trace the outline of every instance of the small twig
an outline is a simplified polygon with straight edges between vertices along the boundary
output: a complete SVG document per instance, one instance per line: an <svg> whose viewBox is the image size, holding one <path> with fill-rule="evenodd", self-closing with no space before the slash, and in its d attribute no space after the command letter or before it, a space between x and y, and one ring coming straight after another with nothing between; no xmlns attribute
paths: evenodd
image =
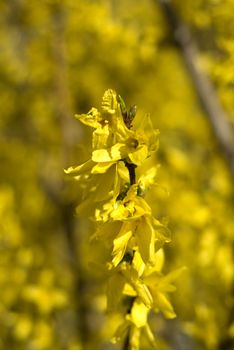
<svg viewBox="0 0 234 350"><path fill-rule="evenodd" d="M135 105L131 106L129 110L126 109L126 106L124 101L120 95L118 95L118 100L120 107L122 115L124 122L128 129L131 129L132 125L132 122L135 117L137 110L137 106ZM130 185L132 185L136 183L136 177L135 170L137 166L135 164L131 163L130 163L126 160L124 160L124 163L128 170L129 174L130 181Z"/></svg>
<svg viewBox="0 0 234 350"><path fill-rule="evenodd" d="M135 170L137 166L136 165L132 163L127 163L129 162L125 161L125 166L127 167L129 174L130 181L130 185L136 184L136 175Z"/></svg>
<svg viewBox="0 0 234 350"><path fill-rule="evenodd" d="M132 106L129 111L125 110L122 109L123 107L121 108L124 121L129 130L132 126L132 121L135 116L136 112L136 107L134 104L133 108ZM130 185L132 185L136 184L136 174L135 170L137 166L136 164L130 163L126 160L124 160L124 163L127 168L129 173ZM130 328L127 333L126 337L123 343L123 350L129 350L130 348ZM127 314L131 314L131 310L135 299L135 297L131 297L129 303L128 309L127 310ZM130 265L132 262L133 257L131 253L131 259L129 263ZM130 253L128 253L128 251L125 255L125 257ZM120 98L122 101L121 97Z"/></svg>
<svg viewBox="0 0 234 350"><path fill-rule="evenodd" d="M123 350L129 350L130 346L130 333L129 330L123 344Z"/></svg>
<svg viewBox="0 0 234 350"><path fill-rule="evenodd" d="M123 343L123 350L129 350L130 348L130 330L129 328L125 339ZM130 314L131 312L132 307L134 302L136 298L137 297L131 297L129 301L129 305L127 310L127 314Z"/></svg>

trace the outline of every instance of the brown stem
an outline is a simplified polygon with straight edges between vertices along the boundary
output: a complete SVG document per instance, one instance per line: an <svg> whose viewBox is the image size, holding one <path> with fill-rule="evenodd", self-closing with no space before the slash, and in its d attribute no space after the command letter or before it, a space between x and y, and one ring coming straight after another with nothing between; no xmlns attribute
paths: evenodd
<svg viewBox="0 0 234 350"><path fill-rule="evenodd" d="M123 350L129 350L130 348L130 330L129 328L125 339L123 345ZM127 314L130 314L131 312L132 307L134 302L136 298L137 297L131 297L129 301L129 306L127 310Z"/></svg>
<svg viewBox="0 0 234 350"><path fill-rule="evenodd" d="M136 109L137 107L135 105L131 107L129 111L122 111L123 118L124 122L128 129L131 129L132 125L132 121L136 113ZM126 167L127 167L129 174L130 181L130 185L132 185L136 183L136 177L135 170L137 166L135 164L131 163L129 163L126 159L124 162ZM132 118L132 114L134 115Z"/></svg>
<svg viewBox="0 0 234 350"><path fill-rule="evenodd" d="M130 185L136 184L136 175L135 170L137 166L136 165L132 163L127 163L129 162L125 161L125 166L127 167L129 174L130 181Z"/></svg>
<svg viewBox="0 0 234 350"><path fill-rule="evenodd" d="M130 163L126 160L124 162L126 167L127 167L129 173L130 185L132 185L136 184L136 174L135 170L137 166L136 164ZM130 328L127 333L126 337L123 344L123 350L129 350L130 348ZM136 297L132 297L129 302L129 306L127 310L127 314L130 314L135 298ZM124 121L126 126L130 129L132 125L131 126L131 121L129 122L130 119L126 117L125 116ZM131 258L131 262L128 264L131 264L132 260ZM125 254L125 255L126 256L128 253ZM128 116L128 113L127 114Z"/></svg>
<svg viewBox="0 0 234 350"><path fill-rule="evenodd" d="M123 344L123 350L129 350L130 346L130 333L129 330Z"/></svg>

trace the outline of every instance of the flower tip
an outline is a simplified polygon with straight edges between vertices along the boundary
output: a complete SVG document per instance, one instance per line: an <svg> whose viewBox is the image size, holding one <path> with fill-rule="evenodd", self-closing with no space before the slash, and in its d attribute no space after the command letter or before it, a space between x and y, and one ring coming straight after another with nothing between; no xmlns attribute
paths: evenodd
<svg viewBox="0 0 234 350"><path fill-rule="evenodd" d="M68 167L70 168L64 169L63 170L66 175L70 175L72 173L73 167Z"/></svg>

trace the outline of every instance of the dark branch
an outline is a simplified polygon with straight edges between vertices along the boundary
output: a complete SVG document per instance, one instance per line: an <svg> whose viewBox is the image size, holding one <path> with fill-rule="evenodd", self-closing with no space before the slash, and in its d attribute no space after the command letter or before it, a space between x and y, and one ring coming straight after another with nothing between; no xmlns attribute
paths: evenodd
<svg viewBox="0 0 234 350"><path fill-rule="evenodd" d="M136 165L132 163L127 163L129 162L125 161L125 166L127 167L129 174L130 181L130 185L136 184L136 177L135 170L137 166Z"/></svg>
<svg viewBox="0 0 234 350"><path fill-rule="evenodd" d="M128 332L123 344L123 350L129 350L130 346L130 333L128 329Z"/></svg>
<svg viewBox="0 0 234 350"><path fill-rule="evenodd" d="M120 105L124 122L129 130L132 126L132 121L134 118L136 114L137 108L135 105L131 107L129 111L126 110L126 107L124 102L121 97L120 95L119 97L120 101ZM137 166L136 164L130 163L126 160L124 160L124 163L127 168L129 173L130 185L132 185L136 184L136 174L135 170ZM129 350L130 348L130 330L129 328L125 339L123 343L123 350ZM129 265L130 264L132 263L133 255L134 254L131 250L131 252L127 252L122 260L129 261ZM128 309L127 310L127 314L131 314L131 310L135 299L135 297L131 297L129 301Z"/></svg>
<svg viewBox="0 0 234 350"><path fill-rule="evenodd" d="M130 348L130 330L129 328L125 339L123 343L123 350L129 350ZM136 298L137 297L131 297L129 300L129 306L128 304L127 314L130 314L131 312L132 307L134 302Z"/></svg>

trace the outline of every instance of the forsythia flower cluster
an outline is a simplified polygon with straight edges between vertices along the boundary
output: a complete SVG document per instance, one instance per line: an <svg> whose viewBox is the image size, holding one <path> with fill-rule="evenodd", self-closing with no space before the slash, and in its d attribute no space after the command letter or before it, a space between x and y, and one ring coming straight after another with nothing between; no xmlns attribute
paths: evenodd
<svg viewBox="0 0 234 350"><path fill-rule="evenodd" d="M149 115L145 115L138 124L134 125L136 110L135 105L127 111L124 100L112 90L107 90L103 96L101 112L94 107L86 114L75 116L84 124L93 128L92 141L92 153L90 159L78 166L68 168L65 173L72 176L83 185L83 200L77 211L81 213L87 209L97 223L94 235L96 239L111 241L111 261L107 262L110 275L107 288L107 305L109 311L116 310L119 305L125 305L123 322L116 331L113 342L122 341L126 349L136 350L140 348L140 339L144 334L150 342L151 346L155 346L155 339L148 323L148 316L151 310L163 313L166 318L175 318L175 313L167 294L174 291L175 287L170 283L179 275L180 269L165 276L161 273L164 257L162 248L165 243L170 241L170 235L168 229L159 221L153 217L151 208L144 198L145 193L155 182L157 167L152 167L143 175L136 179L136 167L140 166L158 148L158 131L153 129Z"/></svg>

